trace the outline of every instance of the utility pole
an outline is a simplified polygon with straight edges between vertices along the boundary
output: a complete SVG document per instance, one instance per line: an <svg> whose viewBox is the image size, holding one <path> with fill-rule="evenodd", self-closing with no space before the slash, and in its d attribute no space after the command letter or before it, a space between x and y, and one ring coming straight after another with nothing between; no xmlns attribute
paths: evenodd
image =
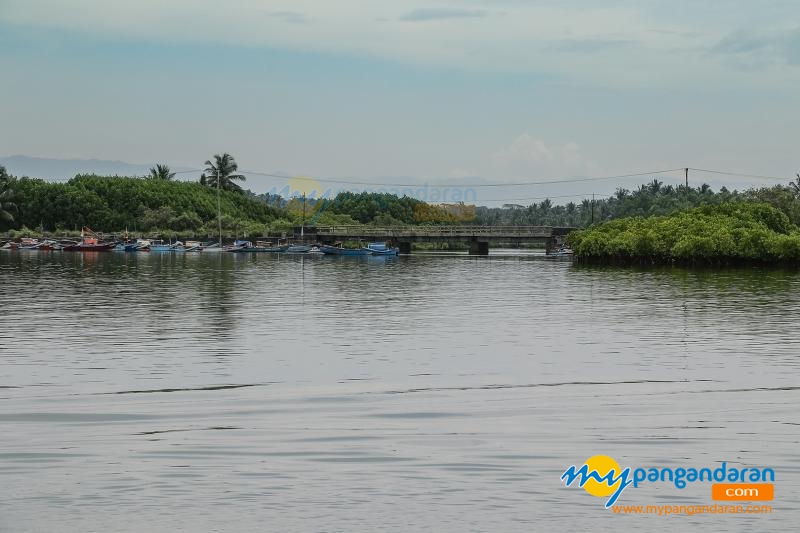
<svg viewBox="0 0 800 533"><path fill-rule="evenodd" d="M218 215L219 244L220 248L222 247L222 235L221 214L220 191L220 171L217 167L217 193Z"/></svg>
<svg viewBox="0 0 800 533"><path fill-rule="evenodd" d="M306 195L304 192L302 196L303 202L303 212L301 224L301 240L303 240L304 234L304 227L306 211Z"/></svg>
<svg viewBox="0 0 800 533"><path fill-rule="evenodd" d="M595 194L592 194L591 213L591 224L594 224L594 214L595 208L594 210L595 202Z"/></svg>
<svg viewBox="0 0 800 533"><path fill-rule="evenodd" d="M687 190L688 188L688 176L689 168L685 168L685 183Z"/></svg>

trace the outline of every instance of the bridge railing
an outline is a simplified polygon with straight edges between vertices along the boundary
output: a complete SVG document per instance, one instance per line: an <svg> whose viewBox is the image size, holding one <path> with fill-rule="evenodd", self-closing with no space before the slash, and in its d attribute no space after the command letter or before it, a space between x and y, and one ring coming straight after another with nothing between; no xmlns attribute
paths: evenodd
<svg viewBox="0 0 800 533"><path fill-rule="evenodd" d="M512 238L516 236L521 237L551 237L554 233L554 228L549 226L410 226L394 226L386 227L355 225L336 225L334 226L314 226L312 230L317 235L375 237L391 236L422 237L461 237Z"/></svg>

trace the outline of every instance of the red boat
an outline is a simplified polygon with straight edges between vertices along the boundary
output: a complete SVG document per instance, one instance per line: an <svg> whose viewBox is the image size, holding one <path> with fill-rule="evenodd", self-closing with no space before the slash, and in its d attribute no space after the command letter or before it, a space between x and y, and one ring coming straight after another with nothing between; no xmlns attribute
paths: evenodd
<svg viewBox="0 0 800 533"><path fill-rule="evenodd" d="M110 243L100 242L98 236L91 229L84 227L81 232L81 241L75 244L63 246L61 251L78 251L82 252L93 251L97 252L110 251L115 245L115 243Z"/></svg>

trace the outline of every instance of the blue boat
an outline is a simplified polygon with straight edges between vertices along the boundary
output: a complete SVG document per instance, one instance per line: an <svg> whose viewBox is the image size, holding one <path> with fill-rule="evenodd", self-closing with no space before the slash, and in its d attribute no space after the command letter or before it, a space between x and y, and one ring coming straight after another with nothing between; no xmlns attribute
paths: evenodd
<svg viewBox="0 0 800 533"><path fill-rule="evenodd" d="M371 255L371 252L367 249L363 248L355 249L351 249L340 247L328 245L322 245L318 247L323 254L333 255L356 256L360 256Z"/></svg>
<svg viewBox="0 0 800 533"><path fill-rule="evenodd" d="M374 242L368 244L367 248L365 248L369 255L386 256L399 255L399 248L387 246L385 242Z"/></svg>
<svg viewBox="0 0 800 533"><path fill-rule="evenodd" d="M137 243L125 242L121 242L116 244L112 251L127 252L134 252L138 251L140 247Z"/></svg>
<svg viewBox="0 0 800 533"><path fill-rule="evenodd" d="M170 244L150 244L149 249L152 252L170 252L175 251L174 245Z"/></svg>

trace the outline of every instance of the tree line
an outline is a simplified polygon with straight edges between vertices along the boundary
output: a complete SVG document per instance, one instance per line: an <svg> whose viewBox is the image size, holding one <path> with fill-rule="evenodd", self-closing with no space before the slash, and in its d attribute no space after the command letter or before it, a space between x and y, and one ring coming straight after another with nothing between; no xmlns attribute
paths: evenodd
<svg viewBox="0 0 800 533"><path fill-rule="evenodd" d="M147 177L137 178L79 175L65 183L54 183L36 179L13 178L0 166L0 231L12 228L39 228L50 231L69 230L87 226L103 231L118 231L126 228L138 231L164 230L210 235L216 234L217 196L218 191L223 229L228 233L252 235L288 231L301 224L368 224L384 226L426 224L539 225L582 227L618 218L660 216L695 207L745 201L766 203L784 212L792 223L800 225L800 175L790 184L742 191L714 190L706 184L696 187L666 185L657 179L632 190L620 188L613 196L558 205L548 199L525 206L508 205L502 208L476 207L469 218L443 208L432 213L432 207L416 198L385 193L343 192L332 198L314 200L255 194L239 185L246 180L233 156L225 152L208 160L198 182L176 180L168 165L156 164Z"/></svg>

